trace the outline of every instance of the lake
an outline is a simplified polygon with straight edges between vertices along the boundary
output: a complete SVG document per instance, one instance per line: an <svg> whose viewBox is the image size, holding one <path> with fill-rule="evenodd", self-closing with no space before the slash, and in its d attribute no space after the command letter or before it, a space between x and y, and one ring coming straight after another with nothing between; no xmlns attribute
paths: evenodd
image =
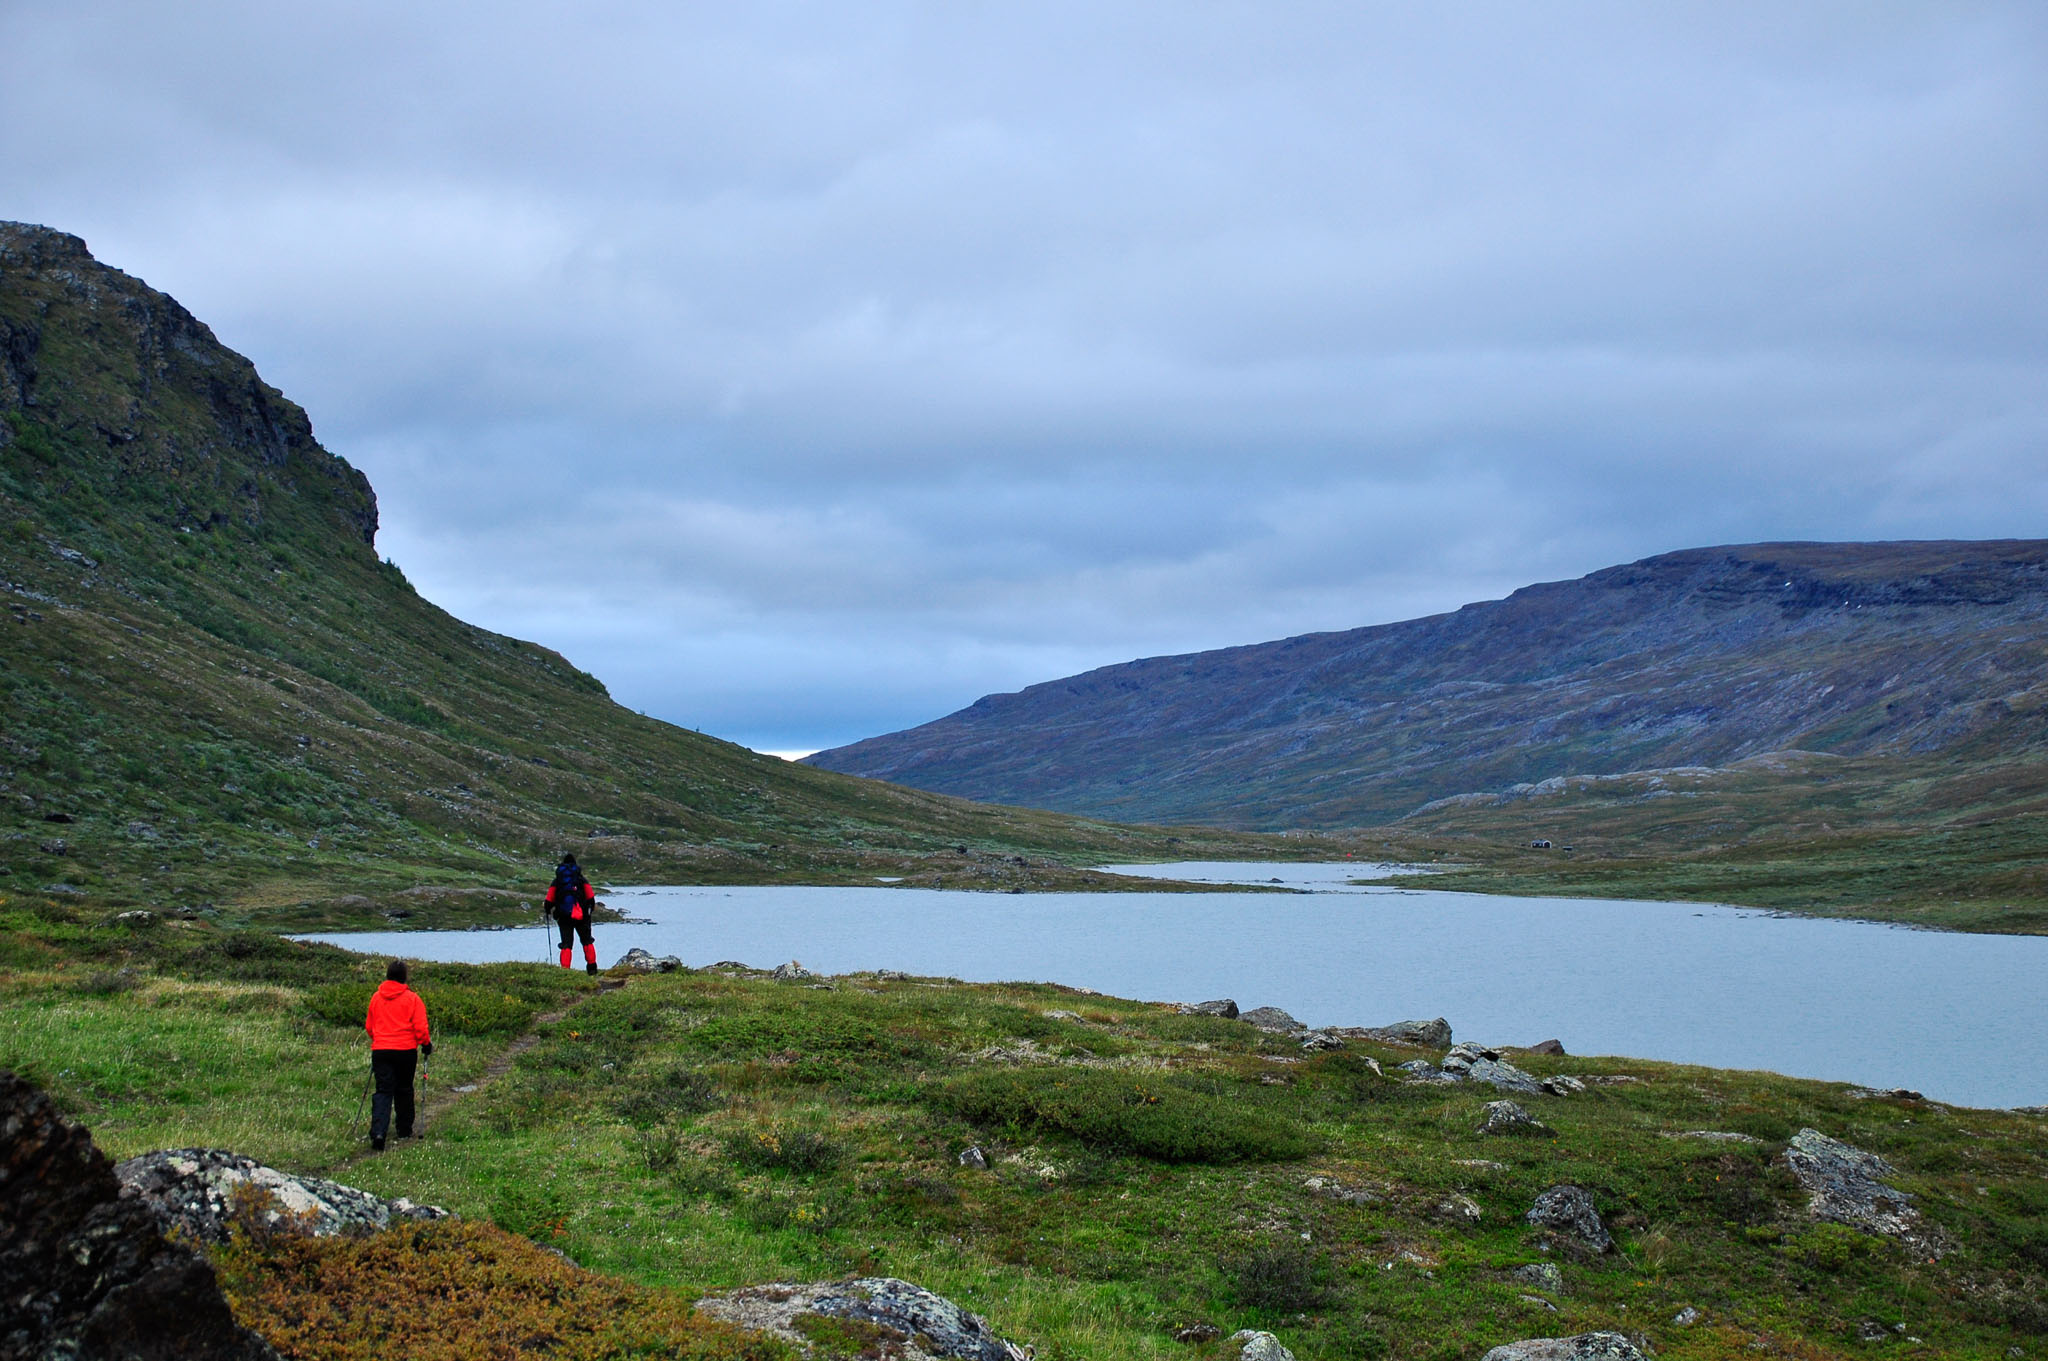
<svg viewBox="0 0 2048 1361"><path fill-rule="evenodd" d="M1332 865L1212 864L1110 867L1123 872L1225 883L1282 881L1301 893L1010 894L875 887L609 887L604 900L642 922L599 927L600 962L610 963L634 946L699 965L732 958L765 968L793 958L821 974L886 968L979 981L1053 981L1126 997L1190 1002L1230 996L1242 1006L1277 1005L1313 1027L1447 1017L1460 1040L1521 1045L1556 1037L1570 1053L1624 1055L1911 1089L1954 1104L2004 1107L2048 1102L2048 937L1947 933L1700 904L1481 895L1404 887L1352 887L1348 878L1395 869L1348 862ZM553 960L553 944L538 925L518 931L340 933L306 936L367 952L443 961Z"/></svg>

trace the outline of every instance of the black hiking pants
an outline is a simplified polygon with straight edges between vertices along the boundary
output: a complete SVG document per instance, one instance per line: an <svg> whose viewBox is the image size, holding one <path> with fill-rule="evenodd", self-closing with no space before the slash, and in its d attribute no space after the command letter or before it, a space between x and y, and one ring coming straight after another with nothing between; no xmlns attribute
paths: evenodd
<svg viewBox="0 0 2048 1361"><path fill-rule="evenodd" d="M560 933L560 949L565 952L571 949L573 936L579 935L583 944L587 946L593 944L593 937L590 907L586 906L581 917L572 920L567 909L557 909L555 920Z"/></svg>
<svg viewBox="0 0 2048 1361"><path fill-rule="evenodd" d="M371 1138L384 1139L390 1129L394 1103L396 1107L397 1138L410 1138L414 1132L415 1114L415 1095L414 1084L418 1053L416 1049L392 1050L375 1048L371 1052L371 1067L375 1085L371 1105Z"/></svg>

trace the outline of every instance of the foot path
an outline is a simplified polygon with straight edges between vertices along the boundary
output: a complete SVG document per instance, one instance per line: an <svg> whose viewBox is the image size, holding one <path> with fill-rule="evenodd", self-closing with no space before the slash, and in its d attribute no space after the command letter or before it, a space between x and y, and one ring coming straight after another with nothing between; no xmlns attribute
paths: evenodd
<svg viewBox="0 0 2048 1361"><path fill-rule="evenodd" d="M537 1016L527 1030L515 1038L470 1082L429 1092L422 1087L423 1099L417 1117L417 1125L423 1134L433 1129L443 1116L464 1100L475 1095L508 1072L520 1056L539 1042L542 1027L559 1022L579 1007L596 997L625 987L630 979L618 978L603 980L596 991L578 998L560 1009ZM332 1165L337 1168L354 1163L372 1154L366 1143Z"/></svg>

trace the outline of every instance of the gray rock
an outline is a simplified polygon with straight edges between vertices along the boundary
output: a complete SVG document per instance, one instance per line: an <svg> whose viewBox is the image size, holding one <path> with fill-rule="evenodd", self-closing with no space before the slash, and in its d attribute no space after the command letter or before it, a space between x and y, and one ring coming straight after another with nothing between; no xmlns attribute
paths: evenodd
<svg viewBox="0 0 2048 1361"><path fill-rule="evenodd" d="M1618 1333L1598 1332L1562 1338L1530 1339L1498 1346L1486 1352L1481 1361L1647 1361L1643 1353L1626 1337Z"/></svg>
<svg viewBox="0 0 2048 1361"><path fill-rule="evenodd" d="M174 1229L193 1241L227 1242L237 1191L246 1186L269 1194L265 1222L322 1237L386 1229L396 1222L450 1218L449 1211L403 1199L387 1200L365 1191L320 1178L296 1176L258 1163L253 1159L220 1149L185 1148L148 1153L122 1162L114 1170L125 1191L149 1205L166 1231Z"/></svg>
<svg viewBox="0 0 2048 1361"><path fill-rule="evenodd" d="M814 973L803 966L798 961L792 960L786 963L776 966L772 972L772 977L778 980L807 980L817 977Z"/></svg>
<svg viewBox="0 0 2048 1361"><path fill-rule="evenodd" d="M1222 1336L1222 1329L1214 1324L1200 1322L1176 1328L1171 1334L1175 1341L1190 1344L1197 1344L1212 1341Z"/></svg>
<svg viewBox="0 0 2048 1361"><path fill-rule="evenodd" d="M619 960L619 964L636 972L645 974L678 972L684 967L679 957L673 955L655 956L640 947L633 947Z"/></svg>
<svg viewBox="0 0 2048 1361"><path fill-rule="evenodd" d="M1544 1040L1528 1047L1527 1052L1537 1054L1552 1056L1566 1056L1566 1051L1560 1040L1552 1039Z"/></svg>
<svg viewBox="0 0 2048 1361"><path fill-rule="evenodd" d="M1437 1069L1435 1065L1425 1060L1410 1060L1398 1066L1397 1070L1408 1074L1407 1081L1413 1083L1443 1085L1464 1082L1464 1073Z"/></svg>
<svg viewBox="0 0 2048 1361"><path fill-rule="evenodd" d="M1552 1261L1526 1264L1513 1269L1509 1274L1511 1279L1556 1294L1564 1294L1564 1281L1561 1267Z"/></svg>
<svg viewBox="0 0 2048 1361"><path fill-rule="evenodd" d="M1578 1077L1566 1075L1556 1075L1542 1080L1541 1085L1545 1092L1552 1095L1563 1096L1581 1093L1586 1090L1586 1083Z"/></svg>
<svg viewBox="0 0 2048 1361"><path fill-rule="evenodd" d="M157 925L159 918L157 913L147 909L135 909L116 914L109 919L110 924L135 929L151 927Z"/></svg>
<svg viewBox="0 0 2048 1361"><path fill-rule="evenodd" d="M1301 1039L1300 1044L1303 1051L1312 1053L1328 1051L1343 1048L1346 1042L1342 1039L1326 1030L1309 1031Z"/></svg>
<svg viewBox="0 0 2048 1361"><path fill-rule="evenodd" d="M1218 999L1180 1007L1181 1014L1188 1014L1212 1016L1228 1019L1237 1019L1240 1014L1237 1004L1231 999Z"/></svg>
<svg viewBox="0 0 2048 1361"><path fill-rule="evenodd" d="M987 1170L989 1165L986 1154L979 1145L971 1146L958 1155L958 1162L960 1166L974 1170Z"/></svg>
<svg viewBox="0 0 2048 1361"><path fill-rule="evenodd" d="M1700 1321L1704 1316L1701 1310L1689 1305L1682 1308L1672 1319L1673 1325L1680 1327L1691 1327Z"/></svg>
<svg viewBox="0 0 2048 1361"><path fill-rule="evenodd" d="M1431 1209L1435 1217L1447 1223L1471 1225L1480 1222L1483 1217L1483 1210L1475 1201L1461 1194L1451 1194L1436 1203Z"/></svg>
<svg viewBox="0 0 2048 1361"><path fill-rule="evenodd" d="M1601 1253L1610 1252L1614 1246L1612 1237L1600 1219L1590 1193L1576 1185L1564 1184L1552 1187L1541 1193L1525 1217L1531 1224L1563 1235L1571 1241Z"/></svg>
<svg viewBox="0 0 2048 1361"><path fill-rule="evenodd" d="M1815 1218L1845 1224L1873 1234L1911 1241L1920 1239L1919 1214L1912 1206L1913 1196L1881 1181L1896 1171L1885 1159L1806 1127L1795 1135L1782 1156L1798 1183L1809 1192L1808 1213Z"/></svg>
<svg viewBox="0 0 2048 1361"><path fill-rule="evenodd" d="M1484 1109L1484 1119L1476 1131L1483 1135L1549 1135L1552 1131L1517 1103L1509 1100L1498 1100L1487 1103Z"/></svg>
<svg viewBox="0 0 2048 1361"><path fill-rule="evenodd" d="M1295 1361L1293 1354L1270 1332L1246 1329L1232 1335L1229 1342L1239 1349L1238 1354L1240 1361Z"/></svg>
<svg viewBox="0 0 2048 1361"><path fill-rule="evenodd" d="M1238 1019L1264 1031L1289 1034L1299 1033L1307 1028L1283 1010L1273 1007L1260 1007L1239 1014Z"/></svg>
<svg viewBox="0 0 2048 1361"><path fill-rule="evenodd" d="M870 1324L880 1330L892 1356L911 1361L1029 1361L1026 1350L995 1335L987 1320L930 1291L896 1278L866 1277L808 1284L779 1283L756 1286L698 1300L695 1306L702 1312L746 1328L772 1333L808 1351L810 1342L794 1325L804 1315L845 1318Z"/></svg>
<svg viewBox="0 0 2048 1361"><path fill-rule="evenodd" d="M1467 1080L1486 1083L1499 1089L1533 1095L1545 1094L1543 1086L1535 1077L1505 1061L1500 1050L1467 1043L1454 1046L1442 1061L1442 1068Z"/></svg>
<svg viewBox="0 0 2048 1361"><path fill-rule="evenodd" d="M1377 1040L1386 1043L1409 1045L1434 1049L1448 1048L1452 1043L1452 1028L1443 1017L1427 1021L1411 1020L1397 1022L1384 1026L1364 1028L1352 1037Z"/></svg>

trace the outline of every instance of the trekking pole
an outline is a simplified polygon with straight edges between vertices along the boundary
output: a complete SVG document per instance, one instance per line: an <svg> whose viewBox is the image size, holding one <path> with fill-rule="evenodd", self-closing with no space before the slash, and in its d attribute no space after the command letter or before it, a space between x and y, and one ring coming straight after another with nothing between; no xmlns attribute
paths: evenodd
<svg viewBox="0 0 2048 1361"><path fill-rule="evenodd" d="M423 1140L426 1129L428 1108L427 1087L429 1060L423 1054L420 1061L418 1107L415 1129L415 1137Z"/></svg>

